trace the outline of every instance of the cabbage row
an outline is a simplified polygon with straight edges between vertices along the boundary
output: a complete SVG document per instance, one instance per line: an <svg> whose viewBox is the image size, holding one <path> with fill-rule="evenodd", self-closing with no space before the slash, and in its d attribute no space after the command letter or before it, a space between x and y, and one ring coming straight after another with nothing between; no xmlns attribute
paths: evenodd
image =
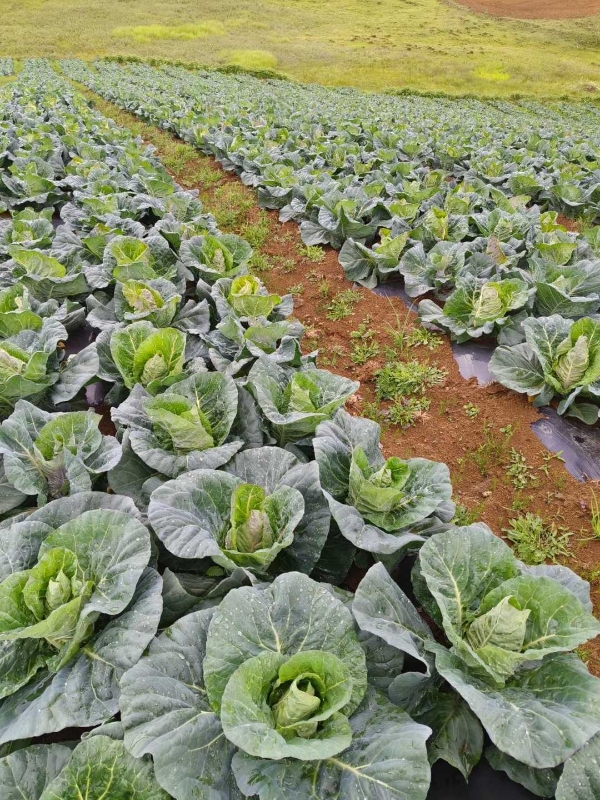
<svg viewBox="0 0 600 800"><path fill-rule="evenodd" d="M0 76L11 76L14 72L14 63L12 58L2 57L0 60Z"/></svg>
<svg viewBox="0 0 600 800"><path fill-rule="evenodd" d="M144 144L94 111L44 61L29 61L13 85L2 90L1 226L0 375L2 383L0 569L0 794L4 800L70 800L110 798L197 800L255 797L265 800L388 798L426 800L432 764L442 758L467 777L482 757L542 797L581 800L597 798L600 751L600 683L573 651L600 632L586 583L564 566L525 566L483 523L456 528L448 468L438 462L382 456L379 425L343 410L358 384L314 366L314 354L301 354L302 327L291 318L292 298L271 294L248 270L251 248L240 237L221 235L193 193L180 189ZM408 596L390 575L406 556L414 560ZM104 416L91 412L84 397L92 383L106 391Z"/></svg>
<svg viewBox="0 0 600 800"><path fill-rule="evenodd" d="M459 342L484 336L496 338L502 347L490 368L502 383L534 398L537 405L545 405L556 395L561 401L557 410L594 424L600 412L600 362L595 358L597 317L600 307L600 228L597 223L600 197L598 110L595 106L488 103L388 97L242 77L136 65L125 68L101 61L92 68L77 60L63 63L65 72L122 107L184 138L238 173L244 183L257 188L260 205L279 210L281 219L297 221L306 245L326 244L340 249L340 262L348 278L371 288L393 276L402 277L409 297L434 296L419 303L421 320L441 328ZM551 338L558 327L563 333L556 353L541 355L533 340ZM559 213L583 217L583 234L571 232L558 220ZM582 318L584 333L571 323Z"/></svg>

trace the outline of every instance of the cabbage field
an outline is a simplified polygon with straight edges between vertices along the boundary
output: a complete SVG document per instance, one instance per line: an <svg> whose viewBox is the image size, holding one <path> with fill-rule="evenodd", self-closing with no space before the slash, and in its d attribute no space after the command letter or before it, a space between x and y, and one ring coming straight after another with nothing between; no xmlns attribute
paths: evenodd
<svg viewBox="0 0 600 800"><path fill-rule="evenodd" d="M347 412L359 383L319 367L293 314L293 296L271 293L251 269L252 246L236 233L222 233L193 191L181 189L147 144L92 108L76 82L207 151L257 189L260 203L299 223L304 243L334 245L348 278L369 287L402 276L410 297L436 293L420 305L420 316L458 339L497 336L493 368L500 381L545 403L560 396L560 412L595 422L600 409L600 250L597 112L592 107L489 104L371 96L236 76L74 61L25 60L15 78L0 90L0 800L426 800L437 761L446 762L466 779L483 760L535 796L568 800L597 800L600 795L600 679L591 674L577 649L600 634L588 583L564 565L526 564L482 522L457 526L449 468L433 460L382 455L379 424ZM575 214L585 221L576 233L560 215Z"/></svg>
<svg viewBox="0 0 600 800"><path fill-rule="evenodd" d="M247 185L257 188L261 206L280 210L280 219L299 222L303 241L308 245L325 244L340 249L340 262L348 278L370 288L392 277L403 277L408 295L414 299L431 292L437 300L425 299L419 305L420 318L445 330L458 342L483 336L496 338L499 345L490 365L493 375L507 387L535 398L536 406L559 400L558 411L594 424L600 412L600 324L594 317L600 309L600 165L598 161L600 108L591 105L488 102L389 97L210 73L194 76L186 70L135 65L124 69L112 63L99 63L95 69L77 61L64 63L66 73L122 107L176 134L216 157L226 169L235 170ZM581 232L574 232L564 215L579 217Z"/></svg>

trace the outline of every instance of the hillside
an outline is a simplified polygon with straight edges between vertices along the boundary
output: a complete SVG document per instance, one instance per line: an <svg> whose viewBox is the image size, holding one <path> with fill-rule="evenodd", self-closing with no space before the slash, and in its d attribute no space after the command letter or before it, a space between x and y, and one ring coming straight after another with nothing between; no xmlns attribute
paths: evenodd
<svg viewBox="0 0 600 800"><path fill-rule="evenodd" d="M378 89L396 87L509 96L514 93L588 95L600 90L600 4L595 0L578 0L574 3L525 3L521 0L466 0L463 5L437 0L381 0L369 4L355 0L331 0L327 4L308 0L202 0L171 0L106 0L101 4L91 0L9 0L3 4L4 15L0 54L21 57L44 55L91 57L122 54L181 59L207 64L237 63L243 66L276 68L304 81ZM500 13L527 13L535 7L550 15L562 14L566 7L597 16L575 19L507 19L469 12L465 5Z"/></svg>

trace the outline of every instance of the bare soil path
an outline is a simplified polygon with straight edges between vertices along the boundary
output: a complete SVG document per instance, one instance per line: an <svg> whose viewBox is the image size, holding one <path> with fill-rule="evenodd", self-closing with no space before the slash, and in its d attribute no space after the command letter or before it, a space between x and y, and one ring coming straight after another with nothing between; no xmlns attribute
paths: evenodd
<svg viewBox="0 0 600 800"><path fill-rule="evenodd" d="M466 6L474 11L500 17L508 17L520 19L555 19L578 18L600 15L600 0L459 0L458 5Z"/></svg>

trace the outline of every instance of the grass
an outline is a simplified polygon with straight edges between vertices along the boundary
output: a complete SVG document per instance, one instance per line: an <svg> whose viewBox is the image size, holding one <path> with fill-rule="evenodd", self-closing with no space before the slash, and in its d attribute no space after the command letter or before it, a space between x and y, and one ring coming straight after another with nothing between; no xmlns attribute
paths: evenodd
<svg viewBox="0 0 600 800"><path fill-rule="evenodd" d="M387 330L392 342L393 348L401 352L414 347L425 347L431 351L433 351L441 345L442 339L440 335L424 327L411 319L411 309L408 309L403 318L399 315L389 297L388 299L391 308L396 318L396 326L387 325Z"/></svg>
<svg viewBox="0 0 600 800"><path fill-rule="evenodd" d="M530 512L514 518L509 522L510 528L503 530L513 545L513 549L517 558L530 565L541 564L549 560L556 562L560 556L567 557L571 555L569 547L569 540L573 533L567 529L552 522L548 523L539 515Z"/></svg>
<svg viewBox="0 0 600 800"><path fill-rule="evenodd" d="M488 422L484 422L483 427L483 441L468 455L483 477L487 477L492 469L501 465L505 462L507 453L508 445L513 432L512 429L508 430L506 428L496 431L492 424Z"/></svg>
<svg viewBox="0 0 600 800"><path fill-rule="evenodd" d="M600 16L577 20L510 20L475 14L457 4L435 0L381 0L372 4L357 0L330 0L326 4L308 0L265 0L253 5L240 0L170 0L105 0L101 4L94 0L5 0L0 54L21 57L47 55L51 57L121 55L177 59L211 65L234 63L247 68L276 68L299 80L376 89L410 87L419 90L506 96L519 92L527 94L585 96L600 89Z"/></svg>
<svg viewBox="0 0 600 800"><path fill-rule="evenodd" d="M590 519L593 537L594 538L600 539L600 503L596 494L593 490L592 492L590 506Z"/></svg>

